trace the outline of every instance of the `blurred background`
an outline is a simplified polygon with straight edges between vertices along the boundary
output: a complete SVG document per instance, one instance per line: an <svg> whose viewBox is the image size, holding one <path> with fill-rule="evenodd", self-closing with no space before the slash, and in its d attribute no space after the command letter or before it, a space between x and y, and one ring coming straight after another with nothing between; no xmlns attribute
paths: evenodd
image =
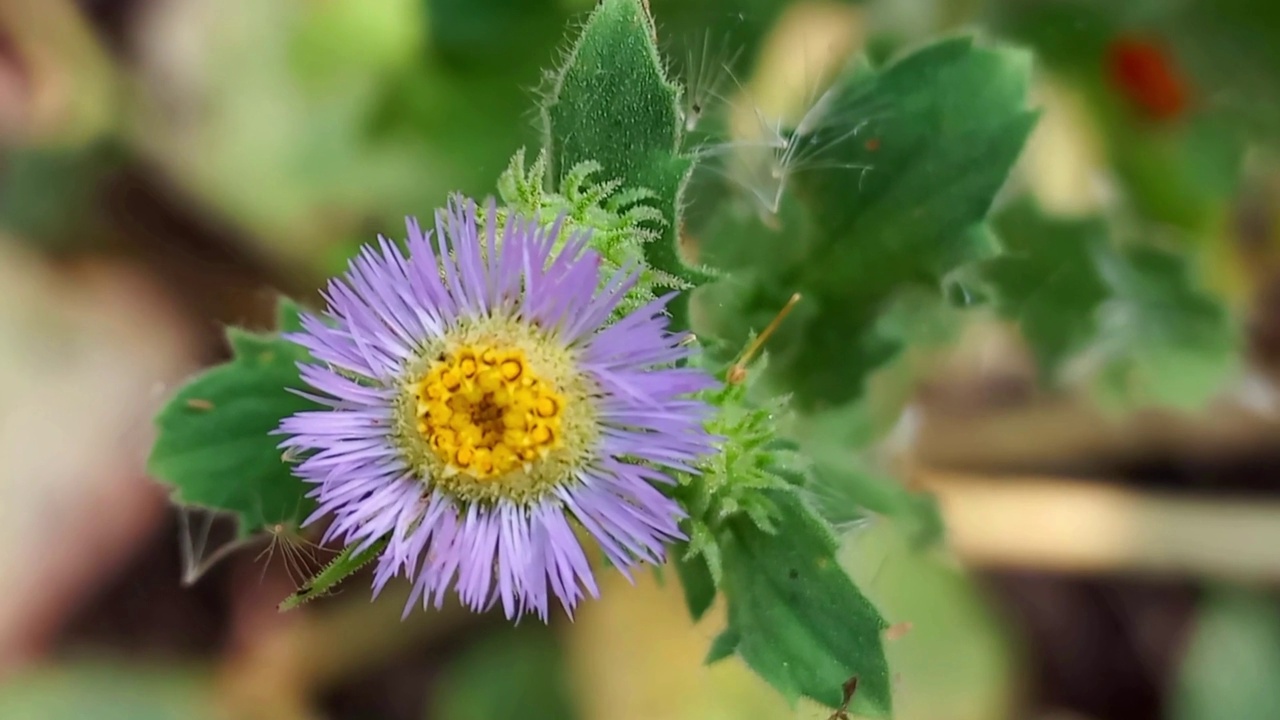
<svg viewBox="0 0 1280 720"><path fill-rule="evenodd" d="M298 612L278 615L274 606L330 554L305 539L277 533L234 548L219 520L175 511L144 471L153 414L182 379L227 355L221 332L228 323L266 329L279 293L307 300L358 244L440 204L450 190L487 195L515 149L539 143L536 110L543 70L559 60L565 31L591 7L591 0L0 0L0 720L344 719L826 720L827 710L786 703L733 659L708 668L700 660L724 621L719 609L693 626L674 580L605 578L602 601L584 606L576 622L510 624L450 609L399 620L403 597L393 592L370 604L364 581ZM729 115L784 117L813 98L818 77L857 51L881 55L963 28L1033 48L1040 122L1009 185L1057 214L1083 215L1114 206L1166 229L1238 320L1247 374L1197 412L1108 414L1080 395L1038 387L1032 361L1006 325L976 322L945 358L934 358L892 443L908 485L938 497L949 536L944 550L918 553L888 521L850 530L844 562L893 624L887 639L899 718L907 720L1269 720L1280 717L1280 427L1274 382L1280 355L1280 161L1280 15L1262 0L1127 2L1024 0L879 0L863 3L769 0L650 0L673 73ZM733 178L748 202L763 196L749 178Z"/></svg>

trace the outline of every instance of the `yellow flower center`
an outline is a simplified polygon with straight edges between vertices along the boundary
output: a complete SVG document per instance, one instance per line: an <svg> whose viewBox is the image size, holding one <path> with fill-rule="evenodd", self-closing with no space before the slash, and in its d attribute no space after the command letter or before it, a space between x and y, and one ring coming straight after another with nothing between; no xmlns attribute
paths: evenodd
<svg viewBox="0 0 1280 720"><path fill-rule="evenodd" d="M576 351L564 346L558 339L518 317L498 316L479 319L451 328L447 335L423 347L402 374L391 439L401 451L402 459L424 485L467 502L499 502L533 503L564 484L575 482L594 456L601 429L597 413L598 387L579 367Z"/></svg>
<svg viewBox="0 0 1280 720"><path fill-rule="evenodd" d="M446 477L462 472L477 480L492 480L520 468L527 471L534 460L544 459L562 445L562 413L564 402L560 394L531 368L523 350L482 344L468 344L442 355L411 388L416 401L417 430L443 465Z"/></svg>

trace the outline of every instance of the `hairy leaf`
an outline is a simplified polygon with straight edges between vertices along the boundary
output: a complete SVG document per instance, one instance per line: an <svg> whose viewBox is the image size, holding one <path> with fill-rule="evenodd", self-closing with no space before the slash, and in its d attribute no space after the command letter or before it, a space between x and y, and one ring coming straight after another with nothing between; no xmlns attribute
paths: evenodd
<svg viewBox="0 0 1280 720"><path fill-rule="evenodd" d="M837 543L827 527L794 494L776 493L780 532L770 535L751 522L735 522L724 548L725 582L730 630L738 637L736 652L755 671L790 698L804 695L835 708L843 700L843 684L856 675L859 688L852 707L860 714L885 717L891 712L890 680L881 635L887 624L869 600L856 588L835 559Z"/></svg>
<svg viewBox="0 0 1280 720"><path fill-rule="evenodd" d="M307 488L290 470L277 446L279 439L271 434L283 418L299 411L320 408L317 404L290 391L303 388L296 363L307 358L306 351L274 333L258 334L231 327L226 334L234 353L233 360L205 371L181 388L155 418L159 433L148 461L149 473L172 488L174 501L236 515L242 538L274 524L298 525L314 508L314 502L305 496ZM297 309L286 301L280 305L280 327L295 326Z"/></svg>
<svg viewBox="0 0 1280 720"><path fill-rule="evenodd" d="M687 557L677 548L677 554L674 561L681 583L686 603L691 616L695 621L699 620L711 606L716 596L717 586L705 558L701 555Z"/></svg>
<svg viewBox="0 0 1280 720"><path fill-rule="evenodd" d="M705 274L685 263L679 251L681 194L694 164L693 157L682 152L683 123L679 87L667 78L658 50L655 25L641 0L603 0L590 16L570 52L566 63L555 75L542 113L556 188L580 163L598 163L600 179L620 182L623 189L652 191L653 201L663 216L661 236L644 245L645 262L672 281L675 288L696 286L706 280ZM675 324L681 328L688 325L683 300L671 309Z"/></svg>
<svg viewBox="0 0 1280 720"><path fill-rule="evenodd" d="M787 184L777 206L776 227L708 239L720 257L733 257L740 273L727 282L733 295L710 313L719 330L733 329L725 319L738 315L756 322L777 312L795 291L805 298L772 345L771 376L780 389L794 392L797 406L805 410L842 405L861 395L867 375L893 358L901 347L898 337L877 331L877 319L901 290L914 286L941 293L948 277L959 268L996 253L990 234L978 230L1037 117L1026 106L1029 65L1026 54L1011 49L979 47L966 37L938 42L878 70L856 63L818 100L787 137L774 169Z"/></svg>

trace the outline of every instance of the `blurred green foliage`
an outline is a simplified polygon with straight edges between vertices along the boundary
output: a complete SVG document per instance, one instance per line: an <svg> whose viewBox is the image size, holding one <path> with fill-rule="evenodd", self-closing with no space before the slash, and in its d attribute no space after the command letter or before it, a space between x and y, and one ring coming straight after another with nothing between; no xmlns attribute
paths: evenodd
<svg viewBox="0 0 1280 720"><path fill-rule="evenodd" d="M1067 79L1087 100L1104 139L1111 167L1135 208L1148 218L1190 230L1187 241L1200 239L1193 233L1212 229L1236 191L1244 150L1242 116L1217 101L1219 84L1194 87L1191 73L1172 39L1181 32L1209 38L1222 28L1198 23L1177 8L1195 3L1127 3L1122 6L1097 0L1074 0L1056 3L1002 2L989 6L994 29L1035 49L1045 68Z"/></svg>
<svg viewBox="0 0 1280 720"><path fill-rule="evenodd" d="M1178 684L1172 695L1172 720L1208 720L1212 718L1239 720L1263 720L1280 717L1280 688L1274 680L1280 675L1280 612L1274 594L1243 587L1218 587L1210 589L1201 604L1201 610L1179 671Z"/></svg>
<svg viewBox="0 0 1280 720"><path fill-rule="evenodd" d="M215 720L220 713L213 703L213 689L208 677L198 672L145 666L103 662L87 663L82 662L61 667L26 671L0 685L0 717L27 720L176 720Z"/></svg>
<svg viewBox="0 0 1280 720"><path fill-rule="evenodd" d="M4 154L0 171L0 230L50 249L73 249L84 244L97 228L99 192L106 176L121 164L125 152L116 144L111 142L97 142L84 147L42 147L16 148Z"/></svg>
<svg viewBox="0 0 1280 720"><path fill-rule="evenodd" d="M579 716L574 707L562 648L552 629L540 624L527 624L519 626L498 628L471 645L447 669L437 683L438 692L423 718L427 720L490 720L494 718L519 718L523 720L573 720Z"/></svg>
<svg viewBox="0 0 1280 720"><path fill-rule="evenodd" d="M1007 250L986 264L984 272L1001 313L1016 322L1040 363L1050 385L1060 380L1055 374L1067 360L1085 358L1097 380L1097 397L1106 406L1122 409L1151 404L1198 409L1223 390L1237 368L1240 345L1234 325L1222 304L1198 286L1183 257L1166 249L1140 243L1115 244L1103 218L1053 218L1025 201L1005 209L994 221Z"/></svg>

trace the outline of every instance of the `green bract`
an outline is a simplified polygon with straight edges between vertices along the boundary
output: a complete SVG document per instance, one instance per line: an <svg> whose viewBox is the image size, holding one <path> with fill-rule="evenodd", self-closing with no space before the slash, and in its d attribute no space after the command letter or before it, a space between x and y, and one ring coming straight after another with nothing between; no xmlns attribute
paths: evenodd
<svg viewBox="0 0 1280 720"><path fill-rule="evenodd" d="M543 189L547 174L545 152L539 153L532 166L526 170L523 149L514 156L510 165L498 180L498 193L505 206L498 215L503 220L513 213L525 218L535 218L544 223L563 221L567 231L591 231L591 246L598 251L603 259L602 283L620 268L638 268L641 272L639 280L615 313L621 316L654 299L658 290L665 288L689 289L689 284L681 279L648 266L644 258L644 246L660 237L657 229L667 221L650 202L657 196L644 188L622 190L620 180L592 182L593 177L599 174L601 166L593 161L582 162L565 175L557 191Z"/></svg>
<svg viewBox="0 0 1280 720"><path fill-rule="evenodd" d="M782 440L777 429L778 422L786 412L786 404L779 399L760 406L747 398L754 380L763 368L763 362L749 368L736 364L718 374L725 382L720 388L702 393L701 398L715 409L715 415L707 424L708 430L722 439L719 452L698 467L698 475L681 475L677 497L690 516L687 521L689 541L678 549L677 568L683 581L690 612L695 618L700 617L710 605L723 579L723 562L720 544L728 523L742 519L767 533L776 533L776 508L771 497L776 491L795 491L794 480L803 474L803 459Z"/></svg>

